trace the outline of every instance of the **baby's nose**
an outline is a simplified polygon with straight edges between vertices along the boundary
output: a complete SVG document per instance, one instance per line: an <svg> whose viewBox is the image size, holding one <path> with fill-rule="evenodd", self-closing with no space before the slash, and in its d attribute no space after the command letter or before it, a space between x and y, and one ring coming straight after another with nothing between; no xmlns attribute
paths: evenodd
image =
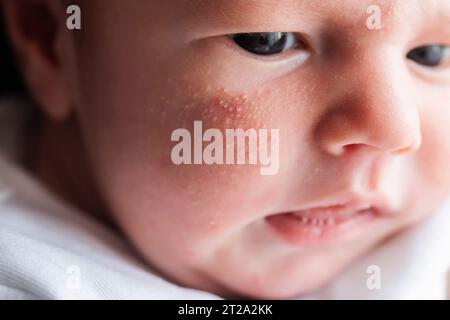
<svg viewBox="0 0 450 320"><path fill-rule="evenodd" d="M377 69L372 68L360 69L367 72L356 77L344 84L337 84L339 92L334 95L334 99L322 116L316 127L316 133L321 146L325 151L333 155L342 155L349 147L353 149L358 146L369 146L375 149L396 154L402 154L416 151L420 146L422 141L418 103L414 96L414 92L407 69L403 66L388 65Z"/></svg>

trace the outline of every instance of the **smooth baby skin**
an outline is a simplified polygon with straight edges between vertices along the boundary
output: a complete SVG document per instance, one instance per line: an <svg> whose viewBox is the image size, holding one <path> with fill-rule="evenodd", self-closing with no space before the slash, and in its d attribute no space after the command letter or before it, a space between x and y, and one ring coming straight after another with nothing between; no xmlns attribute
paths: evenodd
<svg viewBox="0 0 450 320"><path fill-rule="evenodd" d="M309 292L325 284L357 258L376 247L384 240L420 222L432 213L450 192L450 171L446 169L450 158L450 69L447 61L434 68L426 67L405 57L412 49L425 45L450 44L449 20L450 6L446 1L380 1L382 30L366 29L367 8L374 1L271 1L187 1L107 0L79 1L83 14L82 31L72 32L63 27L64 13L56 25L54 37L42 39L36 36L34 43L49 50L32 50L29 39L17 27L17 12L34 7L29 1L22 7L7 0L5 7L16 48L23 53L24 72L35 97L48 117L36 166L37 174L57 191L84 208L103 208L148 263L173 281L186 286L210 291L226 297L286 298ZM175 165L171 160L171 133L178 128L192 129L195 120L202 121L204 128L280 129L279 174L262 176L257 165ZM375 211L369 222L349 227L337 237L330 235L324 244L319 235L308 242L287 241L284 233L270 224L268 216L314 208L330 207L331 215L336 207L351 203L368 205ZM256 56L239 47L228 35L241 32L296 32L308 44L302 49L293 49L272 57ZM57 184L58 177L66 177L67 164L50 171L45 164L56 158L55 153L42 149L75 154L73 161L83 172ZM59 1L44 1L54 16L60 6ZM67 133L50 140L45 138L59 131ZM293 230L287 239L298 237Z"/></svg>

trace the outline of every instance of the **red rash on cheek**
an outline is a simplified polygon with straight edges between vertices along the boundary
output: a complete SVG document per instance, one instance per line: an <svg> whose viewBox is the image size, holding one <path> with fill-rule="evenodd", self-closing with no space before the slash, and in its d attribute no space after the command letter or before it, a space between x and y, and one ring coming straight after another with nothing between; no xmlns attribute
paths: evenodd
<svg viewBox="0 0 450 320"><path fill-rule="evenodd" d="M244 93L231 94L223 88L217 92L207 101L202 113L203 120L210 121L214 126L219 127L222 125L230 126L235 128L242 127L246 127L259 128L264 127L264 120L269 118L271 110L268 94L263 92L263 91L250 94Z"/></svg>
<svg viewBox="0 0 450 320"><path fill-rule="evenodd" d="M246 95L243 94L238 96L231 99L216 98L214 102L214 104L219 106L225 110L227 116L232 119L238 119L242 116L242 112L247 109L248 109L246 105L247 103L247 99Z"/></svg>

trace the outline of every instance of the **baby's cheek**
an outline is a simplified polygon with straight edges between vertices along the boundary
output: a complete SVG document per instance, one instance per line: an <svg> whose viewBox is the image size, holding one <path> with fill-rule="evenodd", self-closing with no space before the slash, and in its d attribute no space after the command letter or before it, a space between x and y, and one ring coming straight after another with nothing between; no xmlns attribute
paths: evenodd
<svg viewBox="0 0 450 320"><path fill-rule="evenodd" d="M230 129L236 129L240 128L245 129L251 129L269 128L277 123L277 116L282 111L278 109L278 104L274 103L274 96L272 91L268 88L262 88L244 91L230 91L225 88L217 88L206 91L204 96L200 98L188 94L187 97L193 98L187 105L186 112L192 112L197 115L197 120L202 120L205 128Z"/></svg>
<svg viewBox="0 0 450 320"><path fill-rule="evenodd" d="M157 174L164 176L173 183L180 203L184 203L194 212L216 212L220 214L226 213L229 218L235 215L237 219L244 205L250 213L255 209L254 205L263 203L260 199L271 199L267 195L277 182L278 176L268 177L261 176L261 163L249 164L247 160L245 164L187 164L175 165L171 160L171 153L179 141L170 141L170 136L167 132L166 139L165 166L160 170L156 170ZM201 94L196 90L183 94L179 101L173 101L171 110L176 111L172 116L170 121L176 120L169 126L172 131L181 128L187 129L191 133L192 159L194 154L194 139L202 139L194 134L194 121L202 121L203 134L207 129L219 129L223 134L223 159L225 159L227 141L225 132L228 128L232 130L241 129L246 130L253 129L257 130L262 129L281 129L282 112L273 91L263 88L251 91L232 92L221 87ZM220 229L220 219L212 217L204 220L206 228L212 226ZM250 151L247 144L245 157L248 161ZM210 143L202 142L203 150ZM269 142L268 151L272 150ZM270 135L266 138L270 142Z"/></svg>
<svg viewBox="0 0 450 320"><path fill-rule="evenodd" d="M450 130L448 124L450 116L450 106L439 106L439 108L428 108L427 112L421 116L422 138L422 145L419 151L419 168L420 172L417 173L417 177L422 177L423 181L421 181L425 192L431 192L437 194L445 194L450 195L450 170L446 170L450 161Z"/></svg>

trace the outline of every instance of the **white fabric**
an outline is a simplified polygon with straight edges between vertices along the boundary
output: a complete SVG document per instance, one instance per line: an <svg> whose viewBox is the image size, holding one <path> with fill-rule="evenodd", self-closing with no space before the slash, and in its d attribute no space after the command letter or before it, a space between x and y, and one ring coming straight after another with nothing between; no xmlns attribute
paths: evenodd
<svg viewBox="0 0 450 320"><path fill-rule="evenodd" d="M179 287L165 280L148 270L132 254L132 249L113 232L54 198L40 186L2 159L0 165L0 299L129 299L215 299L214 295L204 292Z"/></svg>
<svg viewBox="0 0 450 320"><path fill-rule="evenodd" d="M179 287L165 280L139 261L133 254L133 250L117 234L57 199L16 165L0 156L0 299L220 299L211 293ZM409 298L426 299L444 299L446 295L447 272L450 266L450 205L447 204L434 216L425 223L395 238L361 259L326 287L311 295L301 298L312 299L405 299ZM372 265L379 267L381 289L369 290L367 286L367 268Z"/></svg>

